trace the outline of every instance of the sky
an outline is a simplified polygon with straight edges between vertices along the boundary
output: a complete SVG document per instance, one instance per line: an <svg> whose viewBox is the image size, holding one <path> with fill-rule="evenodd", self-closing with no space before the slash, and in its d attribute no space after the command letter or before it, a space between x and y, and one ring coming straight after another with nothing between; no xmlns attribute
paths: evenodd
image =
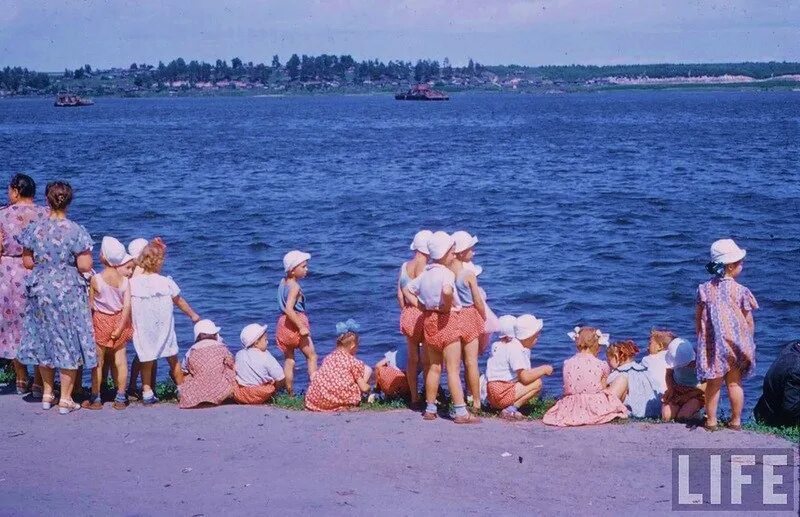
<svg viewBox="0 0 800 517"><path fill-rule="evenodd" d="M291 54L350 54L356 59L448 59L455 65L463 65L470 58L484 64L607 64L675 62L800 61L800 0L255 0L121 0L99 1L53 0L0 0L0 66L23 66L40 71L57 71L89 64L96 68L172 60L178 57L210 61L239 57L244 61L269 62L276 53L284 63Z"/></svg>

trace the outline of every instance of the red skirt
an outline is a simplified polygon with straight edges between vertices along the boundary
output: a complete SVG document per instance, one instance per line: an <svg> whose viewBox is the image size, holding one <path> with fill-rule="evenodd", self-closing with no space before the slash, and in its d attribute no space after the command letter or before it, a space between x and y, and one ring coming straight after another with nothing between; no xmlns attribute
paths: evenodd
<svg viewBox="0 0 800 517"><path fill-rule="evenodd" d="M507 381L491 381L487 383L487 398L490 405L495 409L501 410L513 405L516 398L515 392L516 392L515 382Z"/></svg>
<svg viewBox="0 0 800 517"><path fill-rule="evenodd" d="M473 306L462 309L458 314L460 331L461 331L461 340L462 344L466 344L478 339L484 332L484 321L477 309Z"/></svg>
<svg viewBox="0 0 800 517"><path fill-rule="evenodd" d="M126 345L132 338L133 330L131 324L130 317L127 324L123 329L114 346L107 345L111 339L111 334L117 327L122 316L122 311L114 314L106 314L95 310L92 314L92 319L95 341L98 346L111 349L117 349Z"/></svg>
<svg viewBox="0 0 800 517"><path fill-rule="evenodd" d="M400 329L402 334L407 337L413 339L415 343L420 343L424 340L423 331L423 312L418 308L414 306L407 306L402 309L400 320Z"/></svg>
<svg viewBox="0 0 800 517"><path fill-rule="evenodd" d="M264 404L272 398L276 391L274 384L272 383L248 386L242 386L237 383L235 383L233 395L236 402L240 404Z"/></svg>
<svg viewBox="0 0 800 517"><path fill-rule="evenodd" d="M388 365L384 365L375 370L376 381L378 389L388 397L393 398L408 395L409 389L406 374L399 369Z"/></svg>
<svg viewBox="0 0 800 517"><path fill-rule="evenodd" d="M275 334L276 343L279 349L286 355L289 350L297 348L301 342L301 338L299 330L297 326L283 314L280 317L277 323ZM304 313L296 313L300 320L310 329L309 321L307 317Z"/></svg>
<svg viewBox="0 0 800 517"><path fill-rule="evenodd" d="M441 352L448 345L455 342L460 342L461 334L458 312L444 313L436 311L428 310L423 313L423 335L425 344Z"/></svg>

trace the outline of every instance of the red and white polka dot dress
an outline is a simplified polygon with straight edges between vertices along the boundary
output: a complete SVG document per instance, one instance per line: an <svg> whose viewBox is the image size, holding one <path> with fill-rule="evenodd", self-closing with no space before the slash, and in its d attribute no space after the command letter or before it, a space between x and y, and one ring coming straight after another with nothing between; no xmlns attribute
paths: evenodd
<svg viewBox="0 0 800 517"><path fill-rule="evenodd" d="M361 391L356 380L364 376L366 364L350 354L343 348L337 347L337 349L325 358L321 366L312 378L305 396L305 408L314 411L334 411L347 409L359 405L361 400Z"/></svg>

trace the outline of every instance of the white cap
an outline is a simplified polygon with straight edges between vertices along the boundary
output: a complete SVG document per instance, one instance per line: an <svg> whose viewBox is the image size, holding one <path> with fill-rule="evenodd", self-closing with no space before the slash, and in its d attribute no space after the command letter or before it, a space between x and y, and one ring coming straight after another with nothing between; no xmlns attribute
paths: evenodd
<svg viewBox="0 0 800 517"><path fill-rule="evenodd" d="M524 314L516 318L516 322L514 327L515 337L519 340L527 339L536 334L543 328L543 321L530 314Z"/></svg>
<svg viewBox="0 0 800 517"><path fill-rule="evenodd" d="M283 258L283 264L285 272L288 273L304 262L308 261L312 257L308 253L297 250L293 250L285 254Z"/></svg>
<svg viewBox="0 0 800 517"><path fill-rule="evenodd" d="M454 242L450 235L443 231L436 231L431 237L428 243L428 245L430 256L433 260L441 260L453 246Z"/></svg>
<svg viewBox="0 0 800 517"><path fill-rule="evenodd" d="M145 247L147 246L148 242L145 238L137 238L130 242L127 249L128 253L135 259L138 259L142 252Z"/></svg>
<svg viewBox="0 0 800 517"><path fill-rule="evenodd" d="M721 239L714 242L711 247L710 252L712 262L718 262L724 264L733 264L745 258L746 250L742 249L731 239Z"/></svg>
<svg viewBox="0 0 800 517"><path fill-rule="evenodd" d="M121 266L135 258L128 254L123 244L115 238L110 236L104 236L101 245L101 253L109 265L113 267Z"/></svg>
<svg viewBox="0 0 800 517"><path fill-rule="evenodd" d="M469 249L475 246L478 242L478 238L469 234L468 232L464 231L457 231L451 235L455 243L455 252L460 253Z"/></svg>
<svg viewBox="0 0 800 517"><path fill-rule="evenodd" d="M200 334L213 335L218 334L221 329L214 324L214 322L208 319L203 319L194 324L194 334L195 340Z"/></svg>
<svg viewBox="0 0 800 517"><path fill-rule="evenodd" d="M517 318L512 315L505 315L498 318L498 330L500 337L515 338L515 326Z"/></svg>
<svg viewBox="0 0 800 517"><path fill-rule="evenodd" d="M268 326L254 323L244 327L240 334L240 339L243 347L247 348L251 346L262 336L266 333Z"/></svg>
<svg viewBox="0 0 800 517"><path fill-rule="evenodd" d="M683 339L679 338L676 338L669 343L667 351L664 358L668 368L677 368L685 366L694 360L696 356L694 348L690 343Z"/></svg>
<svg viewBox="0 0 800 517"><path fill-rule="evenodd" d="M430 253L428 247L428 243L433 234L430 230L421 230L416 233L410 246L411 251L418 251L422 253L427 255Z"/></svg>

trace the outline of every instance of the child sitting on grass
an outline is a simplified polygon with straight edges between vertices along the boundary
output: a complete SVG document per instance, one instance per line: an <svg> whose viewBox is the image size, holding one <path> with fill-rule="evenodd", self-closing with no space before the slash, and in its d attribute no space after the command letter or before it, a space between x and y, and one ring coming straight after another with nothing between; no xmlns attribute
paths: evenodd
<svg viewBox="0 0 800 517"><path fill-rule="evenodd" d="M613 383L616 378L623 377L627 378L628 388L627 393L623 401L626 406L630 411L631 415L638 418L659 418L661 413L660 398L653 387L646 368L634 360L640 350L632 340L613 343L607 350L607 360L612 369L607 382Z"/></svg>
<svg viewBox="0 0 800 517"><path fill-rule="evenodd" d="M179 407L183 409L192 408L206 405L220 405L233 395L235 383L234 358L219 336L220 329L211 320L205 319L197 322L194 326L195 343L187 350L183 363L183 368L185 375L183 382L179 387Z"/></svg>
<svg viewBox="0 0 800 517"><path fill-rule="evenodd" d="M670 343L665 357L667 368L666 376L667 388L662 398L662 420L667 421L686 421L695 416L705 403L705 385L699 382L696 371L695 351L692 345L683 339L677 338Z"/></svg>
<svg viewBox="0 0 800 517"><path fill-rule="evenodd" d="M538 395L543 387L541 377L552 374L553 368L549 364L532 369L530 357L531 350L538 340L543 322L528 314L516 318L508 315L499 318L500 340L492 344L492 354L487 363L486 377L487 381L487 399L492 408L501 410L501 417L508 420L520 420L524 418L519 408Z"/></svg>
<svg viewBox="0 0 800 517"><path fill-rule="evenodd" d="M407 397L410 395L409 384L406 372L408 359L407 347L398 347L396 350L385 353L384 358L375 365L374 369L376 381L376 385L379 391L383 393L385 397L390 399L394 398ZM415 378L415 388L418 396L418 378Z"/></svg>
<svg viewBox="0 0 800 517"><path fill-rule="evenodd" d="M651 329L648 347L648 355L643 358L641 362L642 366L647 367L647 373L653 387L656 391L661 398L666 390L666 372L667 368L665 360L666 351L669 345L677 336L672 332L668 330Z"/></svg>
<svg viewBox="0 0 800 517"><path fill-rule="evenodd" d="M305 396L305 408L314 411L334 411L345 410L360 405L362 393L368 393L371 389L369 381L373 370L363 362L355 357L358 349L359 339L358 331L360 327L354 320L350 319L345 322L338 323L336 327L338 335L335 350L325 358L321 366L313 376Z"/></svg>
<svg viewBox="0 0 800 517"><path fill-rule="evenodd" d="M234 398L238 404L264 404L272 398L277 390L285 385L285 375L283 369L278 362L267 349L268 344L267 325L260 325L255 323L246 326L241 332L240 337L243 348L235 356L236 385L234 387Z"/></svg>

